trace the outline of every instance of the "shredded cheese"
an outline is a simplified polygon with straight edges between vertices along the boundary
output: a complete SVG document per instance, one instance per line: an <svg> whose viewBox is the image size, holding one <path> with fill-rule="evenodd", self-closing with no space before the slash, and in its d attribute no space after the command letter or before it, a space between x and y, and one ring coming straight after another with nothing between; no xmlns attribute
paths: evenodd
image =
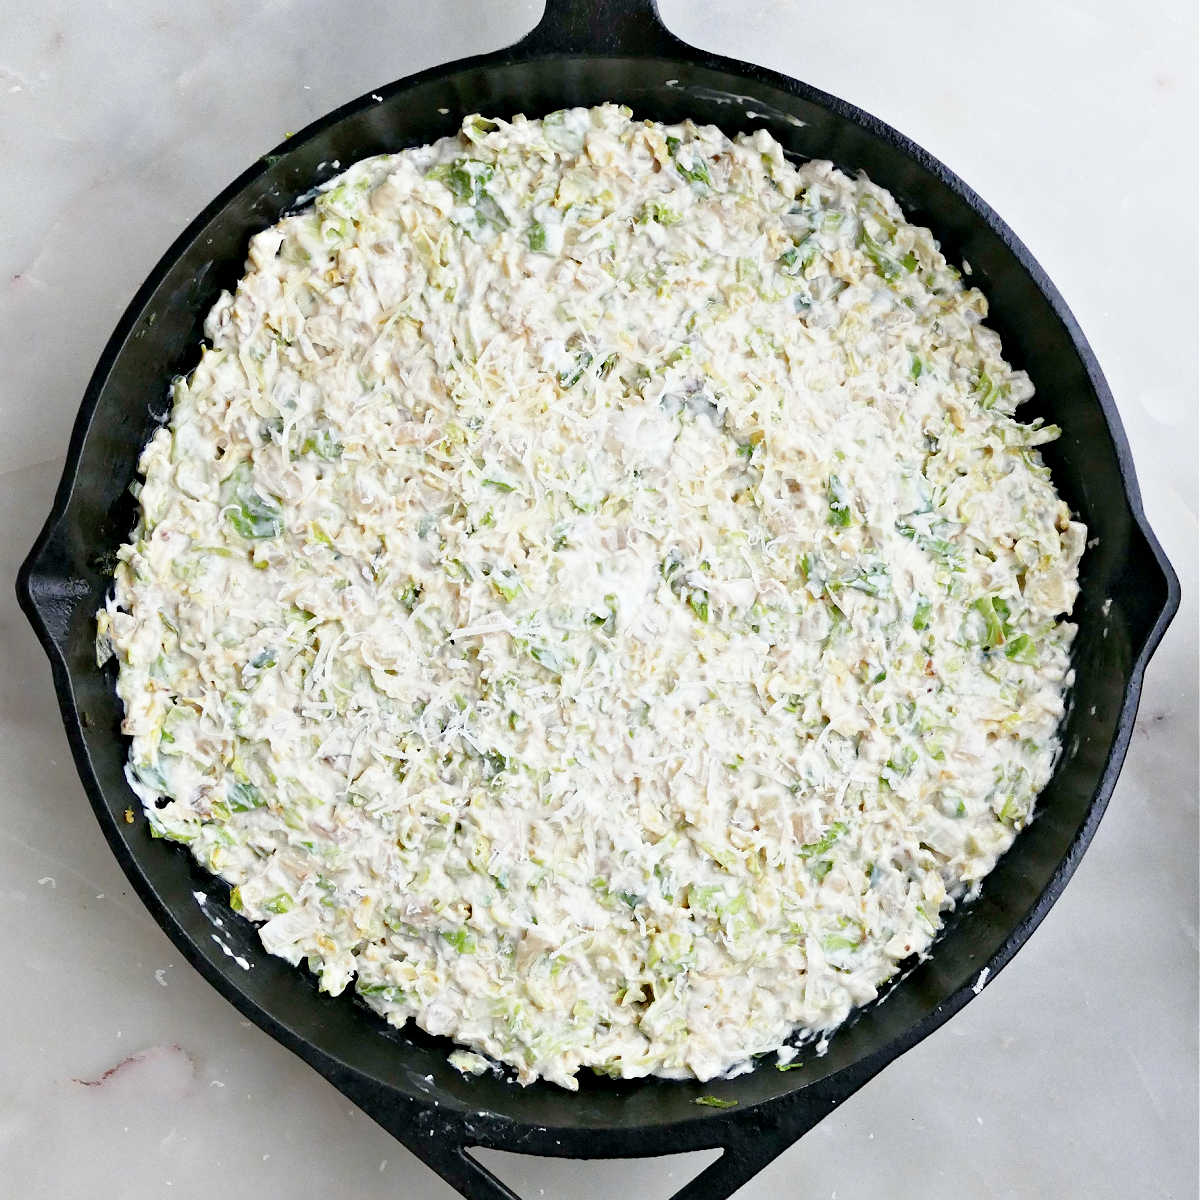
<svg viewBox="0 0 1200 1200"><path fill-rule="evenodd" d="M270 952L313 969L330 993L352 986L382 1016L456 1039L465 1072L496 1063L573 1088L581 1066L616 1076L716 1076L801 1034L832 1030L936 936L945 912L983 878L1026 822L1052 767L1070 672L1071 611L1085 532L1058 497L1037 449L1058 431L1012 415L1033 390L983 322L987 305L882 189L816 161L795 168L764 131L730 140L713 127L661 126L609 105L508 122L468 117L458 138L360 162L321 190L313 206L253 238L245 278L212 309L204 354L141 458L140 515L98 624L100 654L117 654L133 786L155 834L181 842L224 881Z"/></svg>

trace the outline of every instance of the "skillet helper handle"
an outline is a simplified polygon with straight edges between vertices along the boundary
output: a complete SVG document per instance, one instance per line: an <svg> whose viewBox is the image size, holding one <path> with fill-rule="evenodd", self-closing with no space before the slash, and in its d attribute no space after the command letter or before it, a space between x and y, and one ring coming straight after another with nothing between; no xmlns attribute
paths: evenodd
<svg viewBox="0 0 1200 1200"><path fill-rule="evenodd" d="M77 606L89 597L92 590L79 574L77 549L72 546L65 514L56 517L43 531L21 567L16 582L18 600L54 663L57 657L65 662L68 650L71 626Z"/></svg>
<svg viewBox="0 0 1200 1200"><path fill-rule="evenodd" d="M522 50L550 54L613 54L631 53L646 56L678 54L686 45L667 30L659 14L657 0L546 0L545 10L539 23L519 44Z"/></svg>

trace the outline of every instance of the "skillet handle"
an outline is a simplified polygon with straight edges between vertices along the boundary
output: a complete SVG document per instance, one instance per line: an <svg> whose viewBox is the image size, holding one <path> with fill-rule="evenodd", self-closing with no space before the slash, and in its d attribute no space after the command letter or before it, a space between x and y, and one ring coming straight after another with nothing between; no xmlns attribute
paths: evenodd
<svg viewBox="0 0 1200 1200"><path fill-rule="evenodd" d="M636 54L642 56L670 56L691 50L666 29L659 14L657 0L547 0L540 23L519 43L520 49L540 54Z"/></svg>
<svg viewBox="0 0 1200 1200"><path fill-rule="evenodd" d="M726 1148L721 1156L671 1196L667 1200L727 1200L785 1148L764 1138L769 1148L744 1144L737 1148ZM435 1155L421 1150L419 1154L439 1175L470 1200L523 1200L520 1196L472 1156L464 1146L458 1145L439 1150Z"/></svg>
<svg viewBox="0 0 1200 1200"><path fill-rule="evenodd" d="M652 1154L720 1148L723 1154L671 1196L669 1200L726 1200L856 1091L879 1070L878 1064L860 1063L754 1109L712 1112L697 1124L684 1128L676 1144L664 1145L652 1138ZM470 1153L475 1147L529 1153L545 1152L543 1147L524 1146L506 1130L493 1128L483 1112L476 1123L471 1114L417 1102L327 1063L313 1063L337 1088L468 1200L519 1200L523 1199ZM636 1142L628 1149L614 1151L611 1143L596 1145L596 1157L636 1157L647 1149Z"/></svg>

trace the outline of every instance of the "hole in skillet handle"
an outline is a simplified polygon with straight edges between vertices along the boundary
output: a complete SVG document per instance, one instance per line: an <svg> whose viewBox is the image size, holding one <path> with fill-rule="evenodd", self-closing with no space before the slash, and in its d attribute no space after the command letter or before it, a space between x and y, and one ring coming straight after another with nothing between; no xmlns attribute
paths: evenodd
<svg viewBox="0 0 1200 1200"><path fill-rule="evenodd" d="M628 53L644 56L667 56L689 48L666 29L659 15L657 0L547 0L541 22L517 45L521 51L533 54L563 54L616 55Z"/></svg>
<svg viewBox="0 0 1200 1200"><path fill-rule="evenodd" d="M668 1200L726 1200L880 1071L892 1055L875 1055L796 1092L750 1108L700 1108L695 1121L665 1137L656 1126L598 1132L588 1153L565 1149L552 1128L536 1128L515 1139L510 1123L492 1112L455 1109L444 1103L427 1103L380 1084L322 1056L303 1056L340 1091L468 1200L523 1200L470 1152L475 1148L524 1154L591 1159L650 1157L717 1148L723 1152Z"/></svg>

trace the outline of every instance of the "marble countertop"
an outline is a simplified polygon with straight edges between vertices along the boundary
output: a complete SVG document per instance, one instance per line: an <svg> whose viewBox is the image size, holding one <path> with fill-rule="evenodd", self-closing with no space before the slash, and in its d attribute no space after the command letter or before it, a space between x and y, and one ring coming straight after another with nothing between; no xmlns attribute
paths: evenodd
<svg viewBox="0 0 1200 1200"><path fill-rule="evenodd" d="M855 1200L928 1197L1191 1197L1196 1194L1197 910L1196 10L1175 0L1147 0L1134 11L1114 0L1017 0L1002 8L939 0L837 6L774 0L664 1L665 20L684 39L794 74L883 116L952 166L1000 211L1043 263L1080 319L1112 384L1139 468L1147 512L1182 578L1185 605L1150 668L1132 748L1109 812L1072 884L1025 950L965 1011L872 1082L738 1194ZM539 2L359 0L352 6L318 0L57 2L8 12L0 45L0 138L9 180L0 194L0 399L7 435L0 443L0 575L11 581L49 506L78 399L106 337L138 284L184 223L245 166L290 131L356 95L414 70L510 42L536 21ZM5 965L0 1044L0 1191L29 1200L71 1198L338 1196L452 1200L451 1190L298 1060L240 1017L186 964L133 896L100 835L70 761L43 658L7 587L0 594L6 669L0 679L0 954ZM523 1197L668 1196L709 1156L618 1163L576 1163L484 1155Z"/></svg>

